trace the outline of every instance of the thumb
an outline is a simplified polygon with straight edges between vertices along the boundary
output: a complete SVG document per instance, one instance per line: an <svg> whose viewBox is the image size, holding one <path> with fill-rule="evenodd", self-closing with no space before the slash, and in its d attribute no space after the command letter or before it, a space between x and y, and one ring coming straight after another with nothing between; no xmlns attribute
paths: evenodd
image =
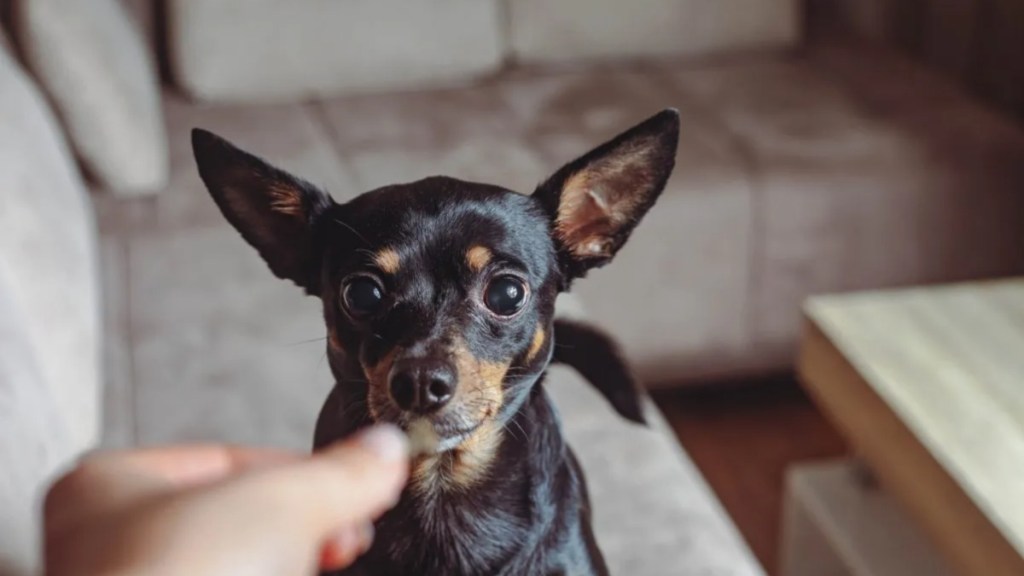
<svg viewBox="0 0 1024 576"><path fill-rule="evenodd" d="M322 510L329 516L328 524L359 522L374 518L396 503L408 477L409 467L409 449L407 437L400 429L392 425L377 425L358 434L352 439L330 447L317 454L309 463L310 468L323 468L323 480L325 484L325 497Z"/></svg>
<svg viewBox="0 0 1024 576"><path fill-rule="evenodd" d="M397 427L390 425L379 425L368 429L347 440L323 450L304 462L267 471L257 481L264 486L271 487L278 494L277 502L293 512L306 527L318 536L324 536L341 527L368 522L378 516L396 503L407 478L409 465L407 439Z"/></svg>
<svg viewBox="0 0 1024 576"><path fill-rule="evenodd" d="M159 557L167 558L166 569L153 574L203 574L224 573L223 567L233 567L233 573L266 574L299 574L315 568L324 545L341 530L366 525L397 502L408 474L409 460L405 436L396 427L388 426L371 428L341 443L305 459L256 470L222 481L177 493L161 503L126 532L136 539L133 545L146 547Z"/></svg>

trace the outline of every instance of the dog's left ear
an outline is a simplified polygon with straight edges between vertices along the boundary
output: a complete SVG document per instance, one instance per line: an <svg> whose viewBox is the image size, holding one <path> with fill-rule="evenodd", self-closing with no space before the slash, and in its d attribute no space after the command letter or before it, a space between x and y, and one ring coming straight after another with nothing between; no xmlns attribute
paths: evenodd
<svg viewBox="0 0 1024 576"><path fill-rule="evenodd" d="M312 227L314 219L333 203L329 196L312 185L240 149L213 133L195 128L192 132L192 145L200 176L214 200L226 218L261 255L277 277L291 280L311 294L318 294L318 274L313 247Z"/></svg>
<svg viewBox="0 0 1024 576"><path fill-rule="evenodd" d="M565 166L537 188L534 195L551 219L560 265L567 286L575 278L583 277L590 269L607 264L622 246L645 213L651 208L662 191L674 166L679 133L679 115L675 109L666 109Z"/></svg>

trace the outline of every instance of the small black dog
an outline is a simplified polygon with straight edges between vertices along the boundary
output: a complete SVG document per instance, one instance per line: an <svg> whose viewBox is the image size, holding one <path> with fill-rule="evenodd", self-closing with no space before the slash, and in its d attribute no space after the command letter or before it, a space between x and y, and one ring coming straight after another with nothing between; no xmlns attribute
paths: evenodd
<svg viewBox="0 0 1024 576"><path fill-rule="evenodd" d="M406 428L417 417L429 421L440 441L437 453L415 460L410 482L397 506L378 521L374 546L343 574L607 574L607 568L592 535L588 498L582 472L562 436L555 411L540 383L551 361L573 365L628 419L644 421L633 381L610 338L586 325L555 320L555 298L591 269L608 263L661 193L673 168L679 129L678 113L667 109L560 169L529 197L495 186L438 177L380 188L340 205L310 184L273 167L206 131L193 130L193 147L201 177L228 221L257 249L276 276L290 280L322 300L327 329L329 365L337 382L319 416L314 445L319 448L374 422L394 422Z"/></svg>

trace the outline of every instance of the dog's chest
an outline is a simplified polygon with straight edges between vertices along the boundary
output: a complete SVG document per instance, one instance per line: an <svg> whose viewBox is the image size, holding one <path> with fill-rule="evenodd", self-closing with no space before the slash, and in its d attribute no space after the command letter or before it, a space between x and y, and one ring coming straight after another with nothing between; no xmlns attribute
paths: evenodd
<svg viewBox="0 0 1024 576"><path fill-rule="evenodd" d="M401 507L383 519L379 530L381 551L389 559L404 559L420 573L455 574L494 574L514 557L523 553L531 531L530 504L507 495L493 494L487 499L481 494L457 494L433 491L427 494L416 494L409 508Z"/></svg>

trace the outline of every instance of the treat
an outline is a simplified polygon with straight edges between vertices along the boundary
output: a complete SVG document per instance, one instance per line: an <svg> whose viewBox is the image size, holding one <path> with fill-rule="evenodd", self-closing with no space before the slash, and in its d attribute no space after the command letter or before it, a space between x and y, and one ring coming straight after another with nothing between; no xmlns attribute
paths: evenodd
<svg viewBox="0 0 1024 576"><path fill-rule="evenodd" d="M435 453L439 442L436 434L431 423L426 418L419 418L411 423L408 427L407 433L409 441L409 450L411 458Z"/></svg>

